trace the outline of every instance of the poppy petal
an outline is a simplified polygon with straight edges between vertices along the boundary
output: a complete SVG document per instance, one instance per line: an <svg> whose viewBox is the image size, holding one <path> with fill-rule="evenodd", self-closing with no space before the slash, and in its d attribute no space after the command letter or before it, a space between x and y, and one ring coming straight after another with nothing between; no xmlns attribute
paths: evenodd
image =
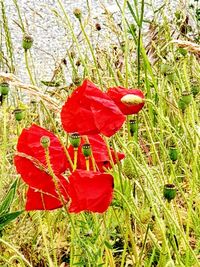
<svg viewBox="0 0 200 267"><path fill-rule="evenodd" d="M27 192L26 205L25 209L28 211L35 210L51 210L59 208L63 206L61 202L58 197L57 193L53 192L49 193L44 193L37 190L33 188L29 187Z"/></svg>
<svg viewBox="0 0 200 267"><path fill-rule="evenodd" d="M99 89L91 82L87 80L85 80L82 85L76 89L68 99L64 105L61 112L61 119L63 126L64 130L69 133L78 132L82 135L95 134L102 133L107 136L111 136L120 129L125 120L124 116L119 109L108 95L104 93Z"/></svg>
<svg viewBox="0 0 200 267"><path fill-rule="evenodd" d="M18 156L14 156L14 161L18 174L19 172L22 178L29 186L39 190L41 190L45 193L49 193L56 192L56 189L55 184L51 176L43 169L39 168L40 166L36 167L36 166L33 162L26 158ZM62 176L61 175L57 175L56 177L60 192L65 200L68 200L68 192L67 194L68 187L68 183L66 179Z"/></svg>
<svg viewBox="0 0 200 267"><path fill-rule="evenodd" d="M46 136L50 137L50 142L49 151L51 164L53 169L55 173L60 174L65 171L68 165L66 156L62 147L57 137L52 133L41 127L37 125L33 124L30 128L27 129L23 129L23 130L18 140L17 148L18 152L24 153L36 159L40 162L45 166L46 166L45 152L40 142L41 137Z"/></svg>
<svg viewBox="0 0 200 267"><path fill-rule="evenodd" d="M113 179L112 175L104 173L88 171L80 170L76 170L69 178L69 195L71 199L70 207L69 208L69 212L77 213L83 211L88 211L102 213L107 210L112 200L113 190Z"/></svg>

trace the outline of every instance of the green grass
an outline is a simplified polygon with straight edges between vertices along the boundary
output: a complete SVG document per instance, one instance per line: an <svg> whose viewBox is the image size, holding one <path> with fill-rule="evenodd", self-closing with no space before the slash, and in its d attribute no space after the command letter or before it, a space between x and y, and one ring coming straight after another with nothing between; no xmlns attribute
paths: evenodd
<svg viewBox="0 0 200 267"><path fill-rule="evenodd" d="M129 116L129 119L136 119L138 130L132 138L127 130L127 125L118 133L109 140L113 148L126 154L126 160L116 165L112 172L115 183L115 190L113 202L105 214L82 213L77 215L68 213L63 209L47 212L24 212L16 219L1 230L0 245L0 266L61 266L65 262L67 266L131 266L144 267L156 266L160 267L169 266L200 266L200 124L200 94L193 94L191 103L182 111L179 104L182 92L200 90L199 73L199 58L197 54L182 50L175 44L169 42L177 36L183 40L189 40L198 44L199 22L195 14L197 6L190 10L190 16L195 19L195 26L183 33L183 26L188 28L183 11L179 10L180 19L173 15L173 21L165 16L164 7L159 10L154 10L154 22L144 22L143 11L147 5L143 1L140 9L137 1L124 1L123 6L116 0L122 19L121 29L116 23L111 13L103 7L105 19L105 27L116 40L114 44L109 40L109 35L102 31L98 32L99 37L106 39L107 49L99 43L94 47L92 36L95 26L91 28L89 15L76 22L80 30L81 42L75 33L68 14L66 13L61 0L57 0L57 8L52 11L52 16L56 16L62 26L70 33L68 38L73 47L62 56L67 60L73 83L69 84L64 76L65 65L59 61L58 67L52 75L52 82L59 81L60 85L51 89L46 86L36 77L30 63L35 61L29 50L25 55L27 73L30 78L29 86L10 81L10 91L0 107L0 199L3 199L13 181L18 177L13 162L18 137L23 128L35 123L60 135L64 143L66 138L59 121L59 111L66 98L85 78L89 78L103 90L111 86L120 85L132 88L139 86L146 94L145 108L137 116ZM1 0L1 12L3 20L1 27L1 42L5 44L5 51L0 56L0 70L15 74L15 66L12 37L9 27L9 20L5 10L5 2ZM24 209L26 185L20 180L11 209L12 212ZM177 190L177 195L170 203L163 198L164 184L174 184ZM24 33L25 25L19 3L14 0L22 31ZM21 122L16 121L13 112L15 108L23 108L25 116ZM169 150L172 145L178 149L178 159L174 162L170 159ZM142 30L145 24L150 26L148 31L149 41ZM24 91L30 98L30 103L24 100ZM126 12L129 12L131 17L127 20ZM163 22L157 21L160 16Z"/></svg>

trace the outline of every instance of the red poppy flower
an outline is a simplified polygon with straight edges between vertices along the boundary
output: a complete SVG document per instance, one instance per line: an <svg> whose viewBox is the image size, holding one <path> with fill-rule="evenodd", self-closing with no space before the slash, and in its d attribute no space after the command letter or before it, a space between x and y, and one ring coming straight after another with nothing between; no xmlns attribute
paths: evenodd
<svg viewBox="0 0 200 267"><path fill-rule="evenodd" d="M101 213L106 211L111 202L113 193L113 178L110 174L81 170L75 170L69 178L69 190L68 192L71 199L70 207L69 208L69 212L77 213L83 211L88 211Z"/></svg>
<svg viewBox="0 0 200 267"><path fill-rule="evenodd" d="M119 108L124 115L136 114L143 108L144 104L143 99L144 99L144 95L142 91L138 89L127 89L120 86L119 87L109 88L107 93L108 95L115 103ZM124 97L128 95L133 95L137 97L138 98L133 99L133 101L130 100L130 102L122 99Z"/></svg>
<svg viewBox="0 0 200 267"><path fill-rule="evenodd" d="M67 191L68 183L65 178L61 175L66 169L68 163L63 149L61 146L59 141L56 136L52 133L36 125L32 125L29 129L24 129L21 134L19 138L17 147L18 153L14 158L14 162L17 170L21 175L22 179L30 186L30 188L27 194L27 203L26 207L29 211L33 207L40 209L52 209L62 205L61 200L59 196L61 194L64 201L67 202L68 200L68 196ZM44 149L41 144L40 140L42 136L48 136L50 140L49 152L51 165L55 175L57 186L55 184L52 177L49 173L47 167Z"/></svg>
<svg viewBox="0 0 200 267"><path fill-rule="evenodd" d="M91 146L92 151L98 170L102 172L105 171L105 168L111 168L110 159L107 149L107 147L103 139L100 135L90 135L89 137L88 135L89 142ZM84 138L81 138L81 144L78 149L78 155L77 168L80 169L84 169L84 171L86 167L85 164L85 158L81 151L81 146L85 143ZM72 159L74 158L74 149L71 145L68 149L68 151ZM114 150L111 147L111 152L114 164L116 164L117 161ZM123 159L126 156L122 153L117 152L117 156L119 161ZM90 158L90 166L92 166L92 163Z"/></svg>
<svg viewBox="0 0 200 267"><path fill-rule="evenodd" d="M65 131L69 133L76 132L82 135L95 134L101 133L108 137L113 135L117 131L121 128L122 125L125 120L124 116L119 109L108 95L104 93L95 86L91 81L85 80L82 85L76 89L68 99L62 108L61 115L62 124Z"/></svg>

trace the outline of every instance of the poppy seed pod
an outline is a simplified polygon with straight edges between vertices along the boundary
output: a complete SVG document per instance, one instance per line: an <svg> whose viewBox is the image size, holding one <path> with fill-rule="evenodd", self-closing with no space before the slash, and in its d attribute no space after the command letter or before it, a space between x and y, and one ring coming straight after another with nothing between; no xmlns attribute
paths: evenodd
<svg viewBox="0 0 200 267"><path fill-rule="evenodd" d="M138 128L137 121L133 119L129 121L130 131L132 137L136 131L137 133Z"/></svg>
<svg viewBox="0 0 200 267"><path fill-rule="evenodd" d="M9 90L9 84L5 82L4 82L0 84L0 91L1 95L5 95L4 96L8 94Z"/></svg>
<svg viewBox="0 0 200 267"><path fill-rule="evenodd" d="M82 152L85 157L87 157L91 156L91 148L90 144L83 144L82 147Z"/></svg>
<svg viewBox="0 0 200 267"><path fill-rule="evenodd" d="M179 99L178 103L178 107L183 111L186 109L187 105L186 103L185 105L185 101L184 103L182 99Z"/></svg>
<svg viewBox="0 0 200 267"><path fill-rule="evenodd" d="M16 121L21 121L24 117L24 111L21 109L15 109L14 112L15 117Z"/></svg>
<svg viewBox="0 0 200 267"><path fill-rule="evenodd" d="M42 136L40 140L40 145L41 143L42 147L46 149L47 148L50 146L50 138L47 136Z"/></svg>
<svg viewBox="0 0 200 267"><path fill-rule="evenodd" d="M183 102L187 105L188 105L192 102L192 98L193 98L192 96L192 92L188 91L184 91L183 93L182 91L182 97L181 98Z"/></svg>
<svg viewBox="0 0 200 267"><path fill-rule="evenodd" d="M169 148L169 156L172 161L176 161L178 158L178 149L176 147L172 146Z"/></svg>
<svg viewBox="0 0 200 267"><path fill-rule="evenodd" d="M194 97L196 97L200 91L200 87L197 85L192 85L191 87L191 91Z"/></svg>
<svg viewBox="0 0 200 267"><path fill-rule="evenodd" d="M23 36L23 40L22 45L25 50L27 50L31 48L33 43L33 39L30 35L26 34Z"/></svg>
<svg viewBox="0 0 200 267"><path fill-rule="evenodd" d="M81 139L79 134L77 133L73 133L69 135L69 139L70 143L74 148L78 148L81 142Z"/></svg>
<svg viewBox="0 0 200 267"><path fill-rule="evenodd" d="M171 200L175 198L177 190L176 189L174 184L165 184L164 186L163 195L166 200L168 200L169 203Z"/></svg>
<svg viewBox="0 0 200 267"><path fill-rule="evenodd" d="M101 29L101 25L98 23L96 23L95 26L97 31L100 31Z"/></svg>
<svg viewBox="0 0 200 267"><path fill-rule="evenodd" d="M73 12L73 13L77 19L81 20L82 14L81 10L79 8L75 8Z"/></svg>

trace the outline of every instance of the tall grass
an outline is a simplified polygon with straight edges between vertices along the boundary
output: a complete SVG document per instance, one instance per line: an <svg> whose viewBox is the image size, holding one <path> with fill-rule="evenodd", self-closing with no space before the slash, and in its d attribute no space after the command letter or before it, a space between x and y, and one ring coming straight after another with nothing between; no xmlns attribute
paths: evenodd
<svg viewBox="0 0 200 267"><path fill-rule="evenodd" d="M184 12L178 9L172 19L167 18L164 11L168 8L167 4L155 12L153 21L149 22L148 38L143 34L144 12L147 5L144 1L116 1L122 21L120 26L116 24L114 15L102 4L105 20L101 25L106 29L98 31L96 40L92 39L96 25L90 25L90 18L83 15L81 21L72 22L64 7L62 0L56 0L57 6L51 10L52 14L68 32L70 46L58 63L58 67L52 75L52 80L44 85L35 75L30 63L34 58L25 53L25 67L30 78L30 84L21 83L9 75L10 89L9 96L3 100L0 109L0 169L1 179L0 195L2 199L13 180L18 176L12 162L18 137L24 127L36 123L58 134L64 143L65 137L58 123L60 109L66 98L85 78L89 78L103 90L111 86L120 85L131 88L139 86L146 94L146 106L137 116L130 116L122 130L109 140L115 150L124 152L127 156L122 163L118 163L112 171L115 181L114 198L110 207L105 214L82 213L68 215L64 209L49 212L25 212L1 231L0 244L0 260L1 266L141 266L149 267L154 266L200 266L200 205L200 156L199 149L200 141L199 94L194 92L199 91L199 54L191 53L170 41L176 38L193 41L199 27L183 31L183 26L189 29ZM0 59L1 71L16 74L13 50L13 42L4 1L1 0L1 29L2 55ZM24 210L26 187L20 181L12 210ZM173 184L177 190L176 198L169 202L162 196L165 184ZM193 91L192 102L184 109L180 109L180 100L184 91ZM57 74L65 75L63 59L66 61L72 82L68 84L68 77L59 80L59 85L51 88L52 82L56 82ZM22 31L25 31L25 21L20 10L20 1L14 0ZM23 108L25 116L21 122L16 121L13 112L14 108ZM137 130L133 137L129 133L129 119L137 119ZM178 150L178 159L173 161L169 153L171 146ZM74 23L79 27L80 35L75 34ZM115 37L114 43L109 39L111 35ZM197 7L193 7L192 14L196 12ZM89 8L88 17L92 8L88 3ZM106 46L100 44L104 40Z"/></svg>

